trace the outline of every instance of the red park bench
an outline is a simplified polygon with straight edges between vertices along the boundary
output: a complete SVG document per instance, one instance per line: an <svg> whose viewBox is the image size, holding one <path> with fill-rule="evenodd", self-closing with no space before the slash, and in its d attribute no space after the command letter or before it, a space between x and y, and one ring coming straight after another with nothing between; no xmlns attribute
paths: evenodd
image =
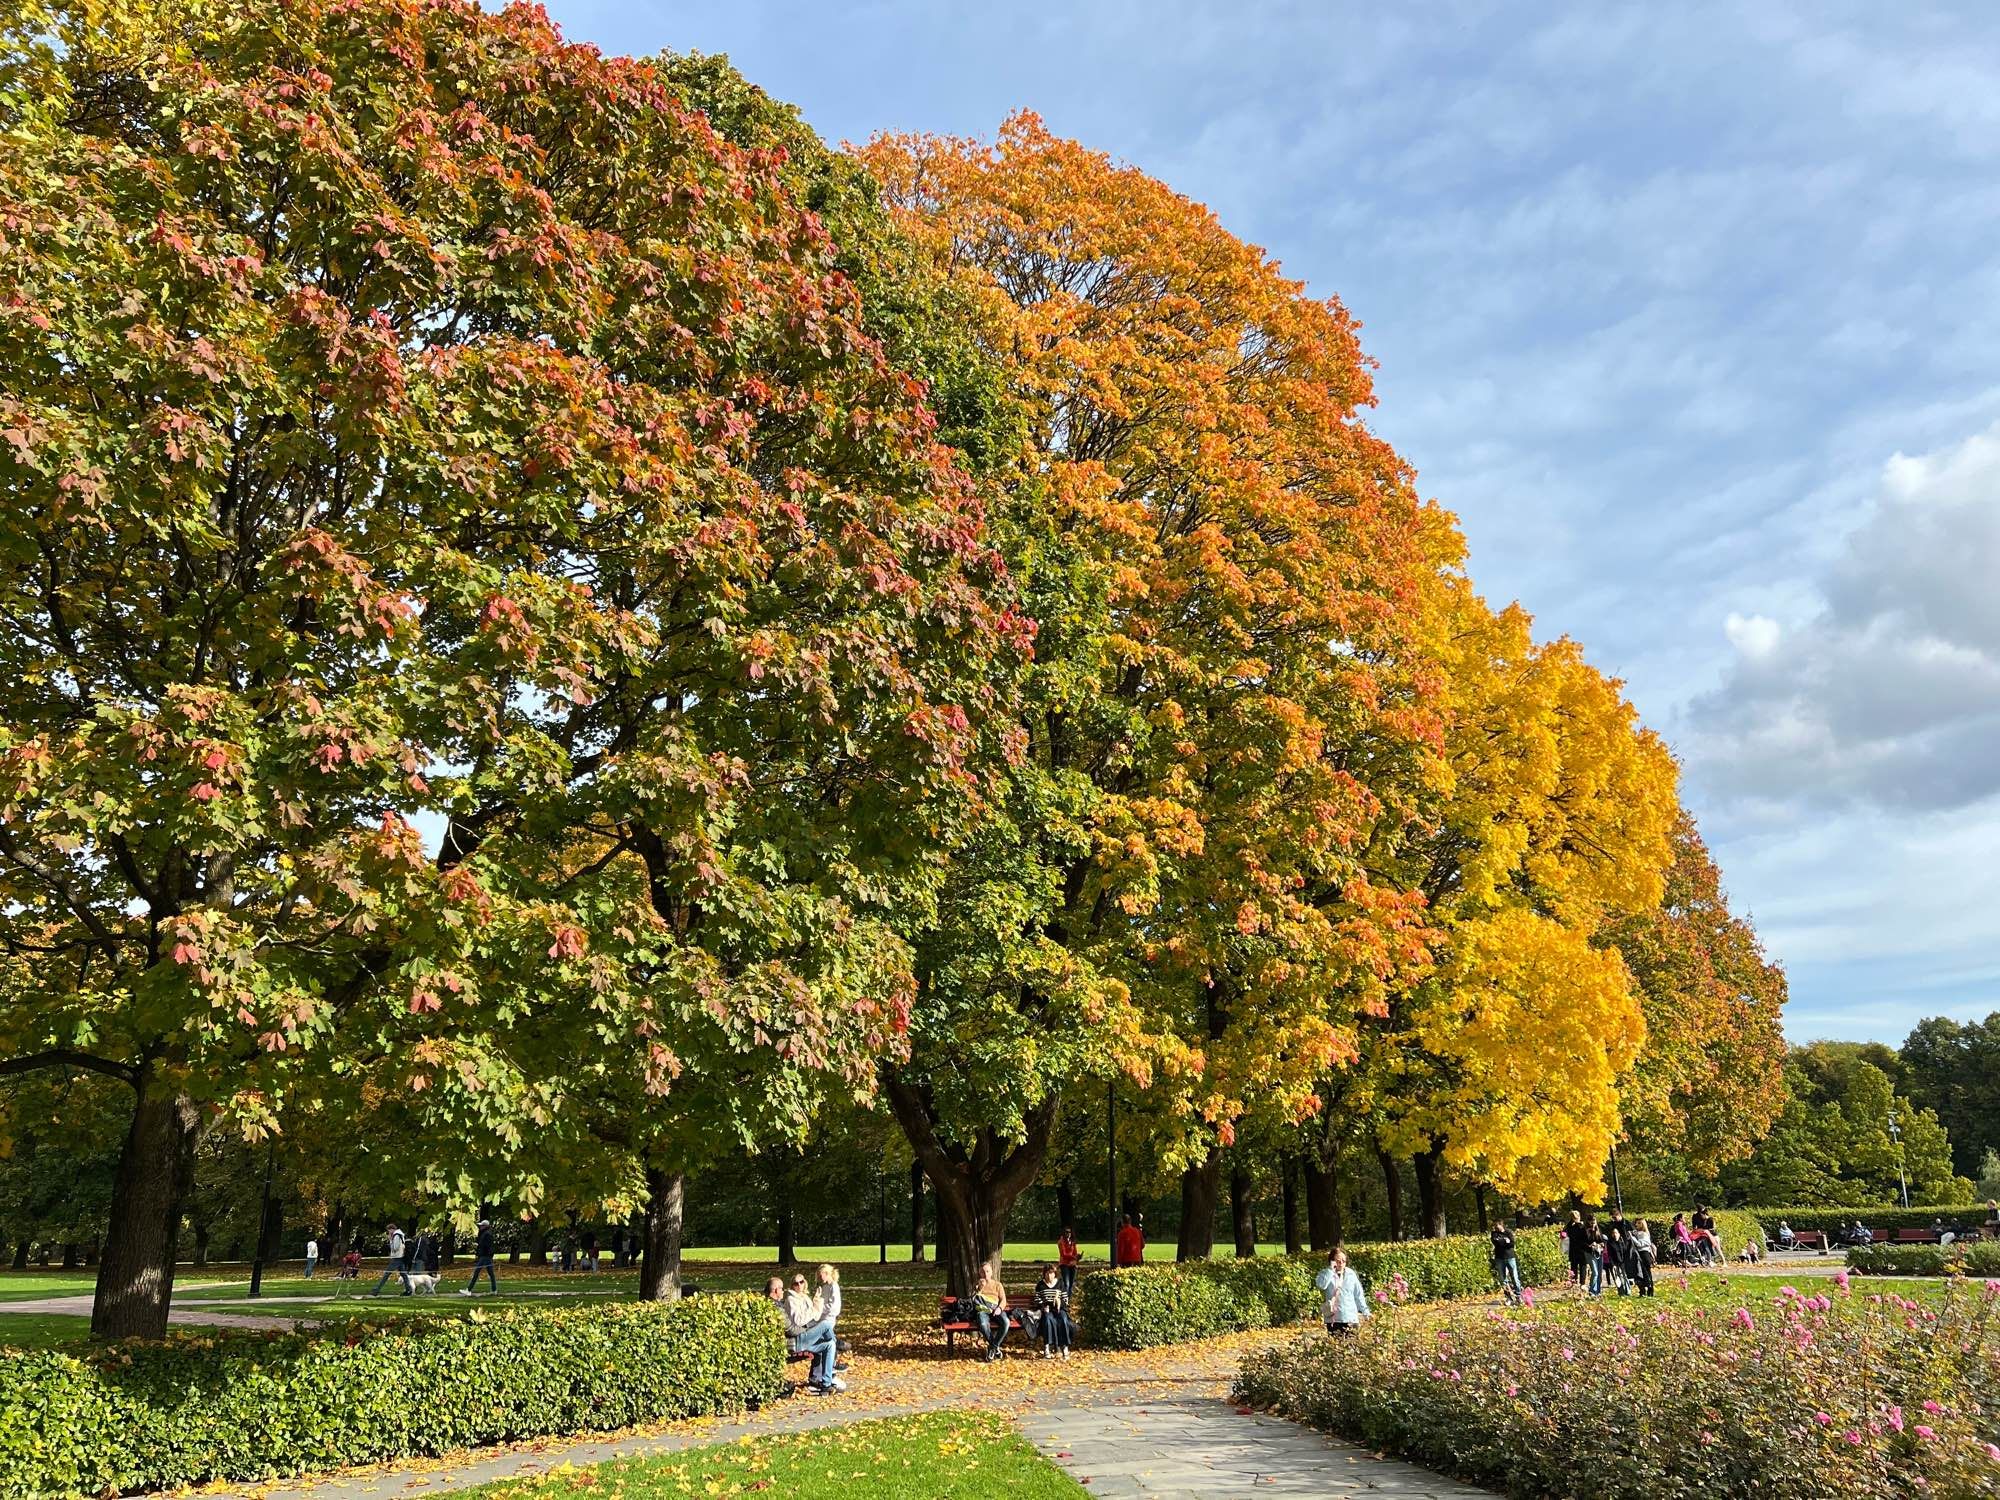
<svg viewBox="0 0 2000 1500"><path fill-rule="evenodd" d="M948 1354L955 1352L955 1337L960 1334L977 1334L978 1326L975 1320L968 1318L949 1319L947 1315L956 1299L947 1296L940 1299L939 1328L946 1333ZM1032 1304L1016 1302L1010 1297L1006 1305L1006 1311L1013 1316L1016 1328L1021 1327L1019 1314Z"/></svg>
<svg viewBox="0 0 2000 1500"><path fill-rule="evenodd" d="M1911 1228L1903 1228L1895 1231L1894 1244L1940 1244L1941 1235L1933 1229Z"/></svg>
<svg viewBox="0 0 2000 1500"><path fill-rule="evenodd" d="M1826 1235L1820 1231L1799 1231L1794 1234L1794 1248L1798 1250L1815 1250L1824 1255L1827 1251Z"/></svg>

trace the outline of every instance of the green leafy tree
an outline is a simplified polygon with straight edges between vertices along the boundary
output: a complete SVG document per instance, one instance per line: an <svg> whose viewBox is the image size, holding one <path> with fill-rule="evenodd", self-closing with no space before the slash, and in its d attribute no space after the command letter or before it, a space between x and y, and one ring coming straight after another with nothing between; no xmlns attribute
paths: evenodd
<svg viewBox="0 0 2000 1500"><path fill-rule="evenodd" d="M1979 1021L1958 1022L1947 1018L1928 1018L1919 1022L1903 1043L1899 1053L1911 1101L1934 1111L1952 1138L1954 1168L1960 1176L1979 1176L1982 1162L2000 1146L2000 1010Z"/></svg>
<svg viewBox="0 0 2000 1500"><path fill-rule="evenodd" d="M863 328L822 226L794 206L772 159L729 147L645 65L566 45L535 12L364 4L46 9L9 33L0 73L0 307L0 571L0 1073L91 1070L132 1091L92 1328L106 1337L163 1332L194 1145L210 1116L261 1136L324 1096L406 1108L428 1185L467 1206L511 1183L529 1203L542 1189L521 1142L551 1135L573 1087L616 1074L629 1119L686 1078L777 1063L861 1081L904 1028L910 998L867 918L886 870L921 861L937 832L920 809L963 795L982 660L1026 631L987 602L977 509L919 397ZM563 1035L524 1024L565 1010L582 1023Z"/></svg>

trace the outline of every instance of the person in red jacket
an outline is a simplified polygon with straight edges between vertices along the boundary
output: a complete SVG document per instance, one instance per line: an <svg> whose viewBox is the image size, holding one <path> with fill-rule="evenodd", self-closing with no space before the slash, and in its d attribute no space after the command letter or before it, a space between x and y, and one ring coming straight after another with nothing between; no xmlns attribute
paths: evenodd
<svg viewBox="0 0 2000 1500"><path fill-rule="evenodd" d="M1142 1265L1145 1245L1143 1232L1135 1225L1130 1214L1121 1215L1120 1226L1116 1236L1114 1251L1114 1268Z"/></svg>
<svg viewBox="0 0 2000 1500"><path fill-rule="evenodd" d="M1081 1252L1072 1226L1065 1223L1057 1242L1059 1269L1059 1285L1066 1301L1074 1297L1075 1285L1081 1258Z"/></svg>

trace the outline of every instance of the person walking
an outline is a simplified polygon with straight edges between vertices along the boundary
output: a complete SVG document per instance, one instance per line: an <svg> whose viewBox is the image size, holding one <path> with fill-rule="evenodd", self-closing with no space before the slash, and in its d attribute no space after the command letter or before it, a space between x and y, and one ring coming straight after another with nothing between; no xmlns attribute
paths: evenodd
<svg viewBox="0 0 2000 1500"><path fill-rule="evenodd" d="M402 1231L393 1223L389 1226L387 1244L388 1264L369 1295L380 1296L383 1287L392 1276L400 1278L403 1284L403 1295L411 1295L411 1287L405 1267L406 1242Z"/></svg>
<svg viewBox="0 0 2000 1500"><path fill-rule="evenodd" d="M495 1247L493 1230L489 1220L481 1219L478 1224L475 1252L475 1263L468 1286L460 1294L470 1296L476 1292L477 1280L483 1270L488 1277L491 1291L497 1295L497 1276L495 1270Z"/></svg>
<svg viewBox="0 0 2000 1500"><path fill-rule="evenodd" d="M582 1267L586 1272L595 1273L598 1269L598 1239L596 1231L593 1227L584 1233L582 1245Z"/></svg>
<svg viewBox="0 0 2000 1500"><path fill-rule="evenodd" d="M1639 1285L1639 1295L1649 1297L1655 1295L1653 1269L1656 1252L1646 1221L1642 1218L1634 1224L1630 1238L1630 1259L1632 1279Z"/></svg>
<svg viewBox="0 0 2000 1500"><path fill-rule="evenodd" d="M1507 1303L1518 1303L1521 1299L1522 1283L1518 1262L1515 1236L1503 1221L1493 1223L1490 1233L1490 1256L1493 1275L1500 1286Z"/></svg>
<svg viewBox="0 0 2000 1500"><path fill-rule="evenodd" d="M988 1363L1004 1358L1004 1340L1014 1327L1007 1309L1008 1297L998 1274L999 1265L997 1259L985 1266L974 1296L977 1324L988 1343L985 1359Z"/></svg>
<svg viewBox="0 0 2000 1500"><path fill-rule="evenodd" d="M1074 1296L1081 1256L1073 1226L1065 1224L1057 1241L1059 1278L1066 1305Z"/></svg>
<svg viewBox="0 0 2000 1500"><path fill-rule="evenodd" d="M1331 1335L1350 1335L1371 1316L1365 1289L1358 1274L1350 1267L1344 1247L1336 1246L1329 1254L1328 1265L1315 1277L1315 1287L1322 1295L1324 1324Z"/></svg>
<svg viewBox="0 0 2000 1500"><path fill-rule="evenodd" d="M305 1262L304 1277L309 1280L313 1278L317 1261L319 1257L319 1246L316 1236L309 1236L305 1248Z"/></svg>
<svg viewBox="0 0 2000 1500"><path fill-rule="evenodd" d="M1058 1357L1069 1359L1074 1332L1069 1310L1069 1293L1062 1283L1059 1265L1047 1265L1034 1290L1034 1304L1040 1316L1044 1358Z"/></svg>
<svg viewBox="0 0 2000 1500"><path fill-rule="evenodd" d="M1588 1234L1587 1246L1588 1294L1597 1297L1602 1293L1607 1260L1606 1252L1607 1236L1593 1215L1586 1216L1585 1225Z"/></svg>

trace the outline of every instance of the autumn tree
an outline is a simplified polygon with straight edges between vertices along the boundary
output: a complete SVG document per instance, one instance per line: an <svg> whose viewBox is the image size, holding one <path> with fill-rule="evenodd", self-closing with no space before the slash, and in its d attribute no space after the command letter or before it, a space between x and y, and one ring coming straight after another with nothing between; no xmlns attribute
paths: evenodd
<svg viewBox="0 0 2000 1500"><path fill-rule="evenodd" d="M979 541L979 515L919 396L864 329L823 227L791 201L773 157L729 146L647 66L564 44L537 11L310 3L218 11L54 6L8 34L0 94L9 149L0 160L0 468L5 474L0 647L0 1072L88 1069L128 1086L135 1103L114 1189L93 1331L112 1336L163 1330L193 1142L209 1115L268 1132L314 1093L389 1096L420 1113L432 1181L466 1204L495 1189L516 1148L560 1112L566 1047L662 1096L694 1065L767 1057L860 1080L905 1024L909 996L844 900L882 875L868 841L918 861L928 805L962 790L984 660L1026 632L981 592L999 571ZM514 1037L560 1006L587 1015L589 1035L524 1055ZM845 989L788 965L800 951L850 977ZM799 857L814 865L773 890L764 875Z"/></svg>
<svg viewBox="0 0 2000 1500"><path fill-rule="evenodd" d="M1783 971L1766 959L1751 924L1730 911L1716 868L1690 816L1683 811L1673 831L1674 858L1659 906L1618 918L1601 932L1598 941L1616 947L1636 987L1645 1017L1646 1041L1621 1092L1623 1120L1637 1154L1670 1181L1711 1180L1722 1164L1746 1156L1786 1106L1782 1009L1787 997Z"/></svg>
<svg viewBox="0 0 2000 1500"><path fill-rule="evenodd" d="M1375 885L1420 897L1430 929L1430 966L1391 990L1360 1030L1357 1062L1327 1079L1319 1122L1305 1127L1312 1167L1325 1173L1338 1149L1372 1154L1390 1182L1392 1222L1398 1213L1398 1160L1414 1163L1423 1232L1443 1234L1446 1170L1531 1201L1569 1191L1594 1191L1619 1124L1618 1086L1645 1037L1642 1007L1619 956L1594 945L1594 934L1611 915L1647 911L1659 902L1676 807L1673 760L1612 682L1591 668L1573 641L1534 642L1527 615L1517 607L1495 613L1461 582L1439 597L1447 628L1443 773L1424 793L1416 817L1379 826L1367 858Z"/></svg>
<svg viewBox="0 0 2000 1500"><path fill-rule="evenodd" d="M1233 1091L1209 1056L1210 983L1314 997L1268 1013L1286 1048L1326 1064L1343 1048L1340 1014L1317 1003L1316 954L1333 970L1353 961L1342 925L1298 897L1298 880L1359 875L1355 837L1377 811L1354 747L1423 734L1421 697L1401 662L1408 591L1451 548L1446 527L1416 501L1406 466L1357 417L1373 397L1352 321L1337 303L1316 301L1203 210L1141 173L1052 135L1026 114L1007 121L994 145L926 138L880 139L864 153L911 233L980 295L988 335L1028 411L1027 444L995 507L995 532L1039 631L1013 734L1019 755L1004 792L952 869L939 922L917 938L919 983L909 1064L884 1070L888 1099L937 1190L949 1279L961 1287L1003 1245L1007 1208L1039 1172L1065 1089L1115 1074L1160 1089L1185 1127L1180 1154L1205 1160L1228 1137Z"/></svg>

